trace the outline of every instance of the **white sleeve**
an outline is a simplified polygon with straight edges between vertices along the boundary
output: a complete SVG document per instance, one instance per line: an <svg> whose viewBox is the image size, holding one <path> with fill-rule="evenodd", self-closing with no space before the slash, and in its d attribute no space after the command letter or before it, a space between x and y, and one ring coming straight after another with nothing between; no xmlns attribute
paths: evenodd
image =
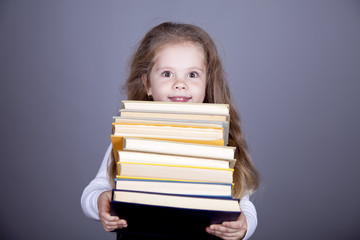
<svg viewBox="0 0 360 240"><path fill-rule="evenodd" d="M110 145L106 152L100 167L96 176L88 185L84 190L81 197L81 206L84 213L87 217L97 220L99 220L99 215L98 211L97 200L100 194L105 191L111 190L112 188L108 180L108 172L107 168L110 156L111 151L112 149L112 145Z"/></svg>
<svg viewBox="0 0 360 240"><path fill-rule="evenodd" d="M245 214L245 215L247 222L247 231L245 236L242 240L246 240L250 238L254 232L257 226L257 213L255 207L251 201L249 200L249 196L246 196L242 198L240 202L240 208L243 214Z"/></svg>

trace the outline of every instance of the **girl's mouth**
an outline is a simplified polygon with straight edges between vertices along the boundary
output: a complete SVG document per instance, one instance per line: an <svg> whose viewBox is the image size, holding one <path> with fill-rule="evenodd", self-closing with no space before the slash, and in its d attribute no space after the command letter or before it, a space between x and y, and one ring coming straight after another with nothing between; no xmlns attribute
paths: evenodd
<svg viewBox="0 0 360 240"><path fill-rule="evenodd" d="M169 101L176 102L187 102L192 98L190 97L179 96L175 96L173 97L167 97L171 100Z"/></svg>

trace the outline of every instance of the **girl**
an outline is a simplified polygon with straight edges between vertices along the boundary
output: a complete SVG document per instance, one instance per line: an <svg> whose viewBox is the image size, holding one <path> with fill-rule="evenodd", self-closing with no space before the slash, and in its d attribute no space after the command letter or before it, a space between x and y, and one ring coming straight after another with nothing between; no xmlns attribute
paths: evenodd
<svg viewBox="0 0 360 240"><path fill-rule="evenodd" d="M230 105L230 128L228 145L236 147L236 162L234 170L234 180L233 197L241 199L240 206L242 212L237 221L225 222L207 227L206 231L223 239L248 239L253 233L257 224L257 217L255 208L249 199L249 195L257 189L259 184L259 175L250 158L245 140L242 134L238 115L231 102L230 93L222 66L214 43L208 34L200 28L194 25L165 22L155 27L145 35L131 61L129 76L126 83L126 87L129 100L197 102L212 103L225 103ZM111 190L113 187L116 170L110 145L107 151L101 166L96 176L84 190L81 200L82 209L87 216L101 221L106 231L127 227L126 220L110 215Z"/></svg>

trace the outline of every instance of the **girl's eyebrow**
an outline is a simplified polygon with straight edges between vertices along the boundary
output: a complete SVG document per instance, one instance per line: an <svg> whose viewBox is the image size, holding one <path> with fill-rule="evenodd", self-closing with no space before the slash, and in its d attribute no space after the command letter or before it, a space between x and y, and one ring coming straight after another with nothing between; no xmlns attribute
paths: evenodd
<svg viewBox="0 0 360 240"><path fill-rule="evenodd" d="M168 66L160 66L156 68L155 67L155 71L157 71L166 69L170 69L171 71L172 67Z"/></svg>
<svg viewBox="0 0 360 240"><path fill-rule="evenodd" d="M205 72L206 71L202 68L194 67L193 68L189 68L189 69L193 69L199 71Z"/></svg>
<svg viewBox="0 0 360 240"><path fill-rule="evenodd" d="M158 67L157 67L154 69L155 71L164 70L166 69L173 70L174 68L170 66L160 66ZM187 71L195 70L198 71L205 72L205 70L203 68L199 67L190 67L186 69L188 70Z"/></svg>

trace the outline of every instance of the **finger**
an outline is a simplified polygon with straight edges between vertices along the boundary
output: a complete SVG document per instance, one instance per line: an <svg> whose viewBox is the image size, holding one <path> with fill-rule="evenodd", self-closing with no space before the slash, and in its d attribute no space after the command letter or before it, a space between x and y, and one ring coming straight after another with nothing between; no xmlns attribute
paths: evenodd
<svg viewBox="0 0 360 240"><path fill-rule="evenodd" d="M120 219L118 222L118 226L121 228L127 227L127 221L123 219Z"/></svg>
<svg viewBox="0 0 360 240"><path fill-rule="evenodd" d="M121 226L120 228L118 227L109 227L105 226L104 229L105 231L109 232L113 231L117 229L121 229Z"/></svg>
<svg viewBox="0 0 360 240"><path fill-rule="evenodd" d="M242 228L243 226L243 224L239 221L227 221L229 222L224 222L223 221L222 226L233 229L237 229L237 230Z"/></svg>
<svg viewBox="0 0 360 240"><path fill-rule="evenodd" d="M111 215L107 212L101 212L99 215L101 216L99 217L107 221L118 221L121 219L117 216L113 216Z"/></svg>
<svg viewBox="0 0 360 240"><path fill-rule="evenodd" d="M208 232L208 233L223 239L226 240L238 239L239 237L235 234L237 233L225 233L223 232L210 229L210 227L208 227L206 228L206 232Z"/></svg>
<svg viewBox="0 0 360 240"><path fill-rule="evenodd" d="M112 227L104 226L104 230L108 232L110 232L116 229L117 228Z"/></svg>
<svg viewBox="0 0 360 240"><path fill-rule="evenodd" d="M127 222L125 220L121 220L117 222L108 222L104 221L103 224L104 229L107 231L112 231L116 229L126 228L127 226Z"/></svg>
<svg viewBox="0 0 360 240"><path fill-rule="evenodd" d="M119 225L118 221L111 221L103 220L102 222L104 226L113 227L117 227Z"/></svg>
<svg viewBox="0 0 360 240"><path fill-rule="evenodd" d="M216 225L211 225L210 228L211 229L215 231L227 233L234 233L239 231L240 229L233 228L229 228L223 225L219 224L214 224Z"/></svg>
<svg viewBox="0 0 360 240"><path fill-rule="evenodd" d="M106 229L104 230L109 232L114 230L118 228L118 226L116 225L109 225L103 224L103 228Z"/></svg>
<svg viewBox="0 0 360 240"><path fill-rule="evenodd" d="M214 231L214 235L225 240L236 240L240 239L244 236L241 232L231 233L222 232L218 231Z"/></svg>
<svg viewBox="0 0 360 240"><path fill-rule="evenodd" d="M116 221L108 221L104 219L102 219L103 226L104 225L114 227L119 226L123 227L127 226L127 221L123 219L120 219Z"/></svg>
<svg viewBox="0 0 360 240"><path fill-rule="evenodd" d="M235 237L239 235L237 232L224 232L216 230L214 230L213 234L217 236L222 238L226 237L227 238L231 237Z"/></svg>

